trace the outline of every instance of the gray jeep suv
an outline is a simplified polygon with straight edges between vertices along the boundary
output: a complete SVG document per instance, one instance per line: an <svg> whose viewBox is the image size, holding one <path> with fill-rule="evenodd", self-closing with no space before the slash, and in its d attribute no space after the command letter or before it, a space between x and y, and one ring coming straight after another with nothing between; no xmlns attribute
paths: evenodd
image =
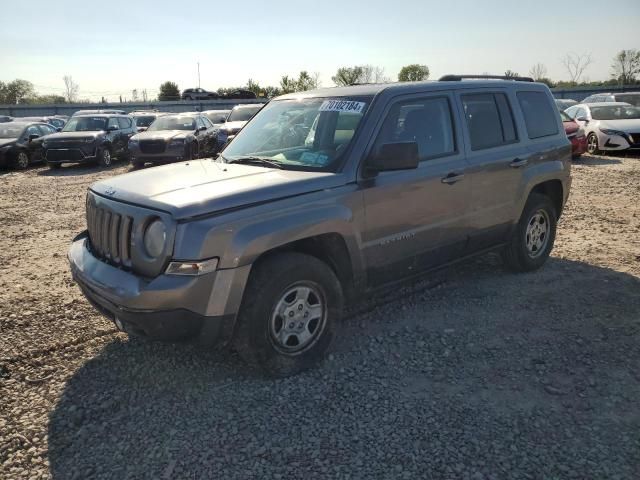
<svg viewBox="0 0 640 480"><path fill-rule="evenodd" d="M322 359L338 327L343 306L392 283L472 255L499 249L510 270L522 272L541 268L552 250L558 219L569 194L571 147L547 86L525 81L464 81L463 77L447 76L447 81L355 86L289 94L273 100L258 113L216 159L194 160L106 179L90 187L86 200L88 230L75 238L68 254L74 279L94 306L127 332L172 339L190 337L205 344L232 344L246 360L276 375L294 374Z"/></svg>

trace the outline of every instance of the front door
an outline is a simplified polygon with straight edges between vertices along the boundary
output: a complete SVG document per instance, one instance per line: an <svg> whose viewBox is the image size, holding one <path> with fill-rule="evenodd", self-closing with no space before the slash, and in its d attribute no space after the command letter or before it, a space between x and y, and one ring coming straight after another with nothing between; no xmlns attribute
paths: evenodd
<svg viewBox="0 0 640 480"><path fill-rule="evenodd" d="M466 177L467 167L460 135L460 126L453 109L454 99L450 93L439 94L402 96L390 105L372 148L375 152L384 143L417 142L420 159L419 168L411 170L378 172L378 176L361 181L364 196L366 225L363 234L364 251L370 287L410 275L418 271L451 261L463 251L468 232L465 218L468 206L470 192L469 183Z"/></svg>

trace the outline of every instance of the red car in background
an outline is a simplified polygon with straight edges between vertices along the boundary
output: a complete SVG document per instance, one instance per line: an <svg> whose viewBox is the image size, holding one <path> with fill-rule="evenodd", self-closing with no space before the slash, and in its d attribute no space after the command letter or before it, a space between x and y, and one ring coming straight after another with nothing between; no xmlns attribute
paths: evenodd
<svg viewBox="0 0 640 480"><path fill-rule="evenodd" d="M560 114L562 119L565 132L572 145L572 157L575 159L587 151L587 144L586 137L583 130L581 129L579 125L566 114L560 110Z"/></svg>

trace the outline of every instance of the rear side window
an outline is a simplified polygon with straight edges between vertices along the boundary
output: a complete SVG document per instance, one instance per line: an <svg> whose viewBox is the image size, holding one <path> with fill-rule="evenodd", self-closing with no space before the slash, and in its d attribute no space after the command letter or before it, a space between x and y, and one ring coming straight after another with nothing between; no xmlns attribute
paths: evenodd
<svg viewBox="0 0 640 480"><path fill-rule="evenodd" d="M478 94L463 95L462 99L466 121L469 131L472 150L480 150L517 142L517 136L512 113L506 95L499 93Z"/></svg>
<svg viewBox="0 0 640 480"><path fill-rule="evenodd" d="M400 142L411 142L415 141L418 145L418 150L421 161L452 154L456 151L451 112L449 101L445 98L428 98L400 102L394 105L387 116L377 139L375 148L379 148L382 144Z"/></svg>
<svg viewBox="0 0 640 480"><path fill-rule="evenodd" d="M558 133L557 118L557 113L552 107L548 97L544 92L518 92L517 97L524 116L527 132L530 139L535 139L554 135Z"/></svg>

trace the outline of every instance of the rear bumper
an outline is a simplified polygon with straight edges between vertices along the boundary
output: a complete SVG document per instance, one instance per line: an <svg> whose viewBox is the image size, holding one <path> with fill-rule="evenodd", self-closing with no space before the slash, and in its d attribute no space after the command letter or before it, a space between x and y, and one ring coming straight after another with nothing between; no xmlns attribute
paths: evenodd
<svg viewBox="0 0 640 480"><path fill-rule="evenodd" d="M572 156L576 157L584 154L587 150L587 145L586 136L576 137L571 138L572 152Z"/></svg>
<svg viewBox="0 0 640 480"><path fill-rule="evenodd" d="M98 311L116 323L118 327L128 332L164 340L192 339L205 345L221 345L230 342L241 299L242 288L248 275L248 269L233 269L221 270L197 277L161 275L153 279L146 279L108 264L93 256L87 247L88 237L84 233L75 238L68 253L72 275L85 296Z"/></svg>

